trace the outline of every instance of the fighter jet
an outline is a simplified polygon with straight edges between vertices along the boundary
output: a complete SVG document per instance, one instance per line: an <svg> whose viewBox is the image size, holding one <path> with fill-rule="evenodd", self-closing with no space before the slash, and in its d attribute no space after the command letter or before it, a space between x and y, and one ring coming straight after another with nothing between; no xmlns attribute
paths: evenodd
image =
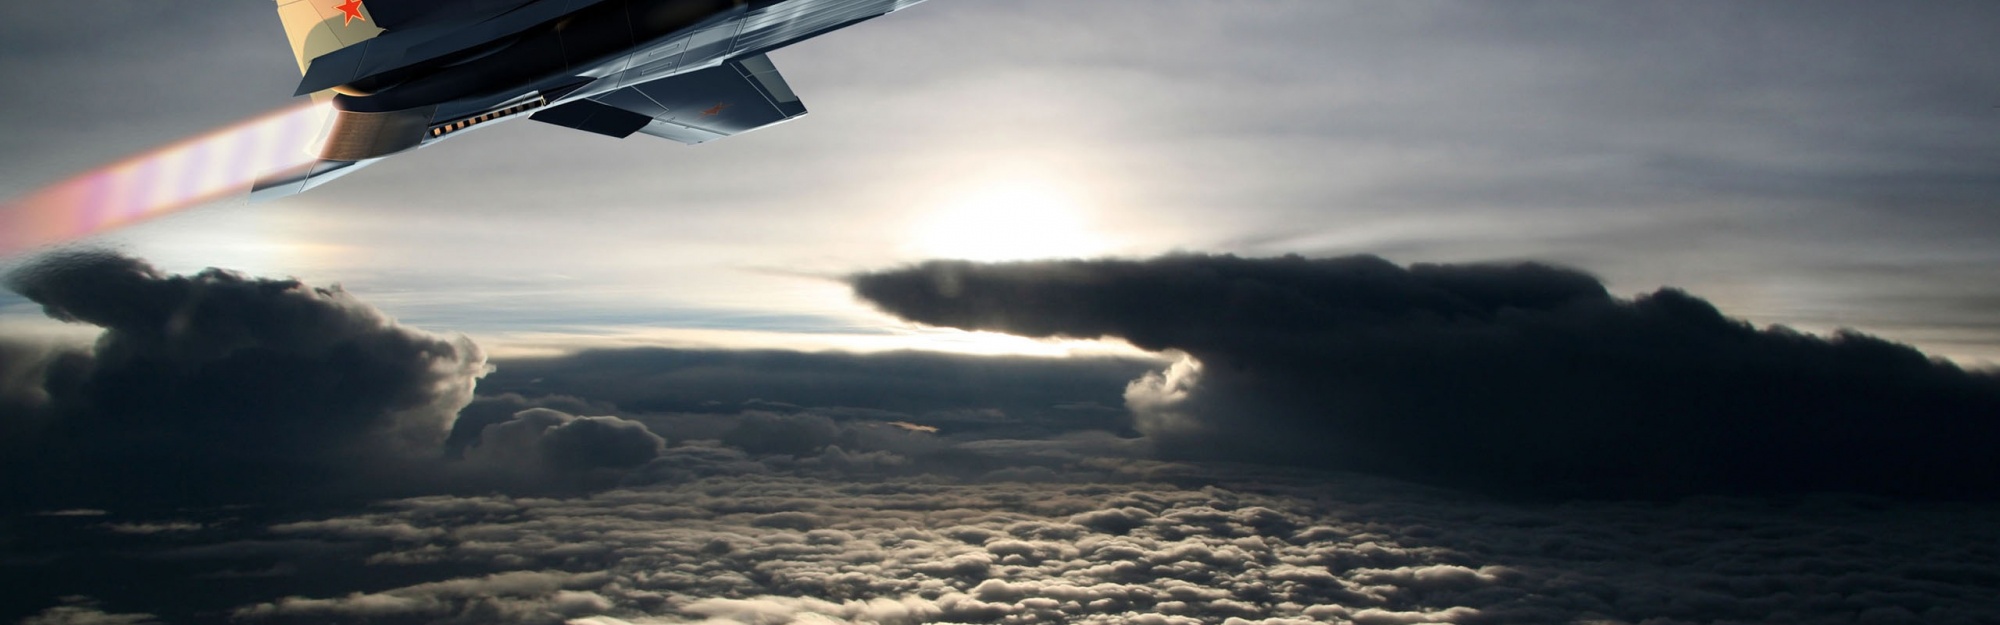
<svg viewBox="0 0 2000 625"><path fill-rule="evenodd" d="M621 139L639 133L695 145L802 117L808 111L766 55L770 51L918 4L924 0L275 0L303 77L295 94L330 101L335 112L317 161L257 181L253 197L264 199L300 193L389 156L438 143L499 122L524 118Z"/></svg>

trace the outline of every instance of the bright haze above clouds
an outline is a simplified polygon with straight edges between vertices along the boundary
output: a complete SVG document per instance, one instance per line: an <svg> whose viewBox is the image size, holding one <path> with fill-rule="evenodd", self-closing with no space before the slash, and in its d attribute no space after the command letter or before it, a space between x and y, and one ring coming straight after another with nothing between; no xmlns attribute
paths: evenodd
<svg viewBox="0 0 2000 625"><path fill-rule="evenodd" d="M472 334L496 354L655 343L824 348L920 347L992 352L1061 351L1030 342L914 328L859 306L831 276L938 257L990 260L1203 251L1252 255L1376 253L1398 262L1529 259L1582 267L1623 295L1674 285L1707 297L1733 315L1823 332L1849 325L1973 363L2000 359L1992 316L1998 283L2000 99L1991 3L1689 2L1661 5L1313 2L977 2L941 0L773 55L814 113L802 121L694 149L643 138L619 141L526 122L508 124L399 158L304 196L265 205L223 203L97 239L178 272L216 266L343 285L406 322ZM121 5L115 12L83 4L5 9L0 73L32 89L0 113L10 165L0 176L0 194L13 196L88 167L286 105L296 74L268 6L247 2L211 6ZM8 299L0 324L41 329L31 309Z"/></svg>

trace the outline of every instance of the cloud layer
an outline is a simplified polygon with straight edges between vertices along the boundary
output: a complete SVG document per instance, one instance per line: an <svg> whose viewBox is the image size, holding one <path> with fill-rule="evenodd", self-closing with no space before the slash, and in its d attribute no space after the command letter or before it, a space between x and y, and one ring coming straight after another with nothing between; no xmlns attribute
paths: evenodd
<svg viewBox="0 0 2000 625"><path fill-rule="evenodd" d="M561 500L490 497L435 497L392 502L370 513L271 527L274 534L342 544L386 571L455 566L466 572L405 585L334 596L290 596L238 607L234 616L248 622L687 624L869 623L1334 624L1493 623L1975 623L2000 609L1982 587L2000 573L2000 561L1980 542L1992 534L1991 510L1940 507L1884 511L1864 501L1830 498L1781 503L1711 500L1675 504L1506 505L1467 500L1402 484L1347 476L1206 468L1201 483L1177 487L1111 471L1088 483L814 479L781 473L722 475Z"/></svg>
<svg viewBox="0 0 2000 625"><path fill-rule="evenodd" d="M1670 503L1491 500L1392 480L1268 464L1347 466L1354 434L1441 468L1424 474L1393 464L1356 466L1462 483L1475 465L1497 470L1503 487L1556 464L1521 468L1412 423L1314 422L1306 403L1331 397L1438 420L1439 406L1486 404L1466 418L1521 419L1575 388L1536 376L1577 375L1600 393L1658 387L1779 403L1810 387L1841 401L1937 401L1957 388L1979 402L1992 380L1862 336L1822 339L1747 328L1674 291L1620 301L1579 273L1539 266L1397 267L1378 260L1171 258L1145 263L943 264L874 276L891 285L922 278L910 305L930 316L983 315L977 324L1036 333L1110 333L1191 356L1162 371L1162 362L639 349L502 363L492 376L471 346L399 326L341 291L217 272L168 277L132 259L90 255L47 266L14 282L56 316L106 328L91 349L0 343L0 400L24 410L7 414L6 496L23 511L0 522L0 621L43 623L467 623L541 625L852 623L1348 624L1461 623L1981 623L2000 612L1988 590L2000 574L1992 504L1894 502L1863 497L1693 498ZM1557 426L1534 420L1484 432L1490 444L1583 467L1573 441L1523 441ZM1692 483L1663 470L1535 492L1660 493ZM1722 365L1782 393L1766 397L1717 382ZM1724 443L1680 451L1735 463ZM1634 427L1580 424L1582 434L1627 436ZM1647 402L1601 402L1628 417ZM1653 435L1685 443L1695 435L1667 427ZM1652 448L1620 441L1604 454ZM1551 385L1503 393L1499 383ZM404 497L353 507L343 499Z"/></svg>
<svg viewBox="0 0 2000 625"><path fill-rule="evenodd" d="M1126 393L1139 429L1172 457L1242 460L1377 471L1456 485L1544 495L1642 496L1716 492L1850 490L1901 495L1989 496L1999 484L2000 376L1966 371L1907 347L1849 331L1825 339L1780 328L1755 329L1687 293L1667 288L1629 300L1611 297L1597 280L1580 272L1535 264L1398 266L1373 256L1321 259L1181 255L1145 261L1060 261L987 264L942 261L854 277L856 294L895 315L929 324L1034 336L1120 337L1146 349L1182 351L1192 359L1134 382Z"/></svg>
<svg viewBox="0 0 2000 625"><path fill-rule="evenodd" d="M146 521L180 531L135 532L119 514L37 517L90 535L27 551L34 557L90 545L116 545L127 568L103 567L75 584L108 601L33 605L43 618L153 613L168 622L556 625L1035 623L1286 625L1565 623L1672 625L1756 623L1982 624L2000 613L1989 587L2000 575L2000 510L1988 504L1890 502L1865 497L1699 498L1673 502L1499 502L1364 475L1080 455L1058 460L1018 452L1047 442L994 440L962 444L959 451L1029 470L961 478L878 463L828 461L855 455L831 450L814 459L758 454L711 442L670 446L624 486L585 496L423 496L326 513L214 511L203 517Z"/></svg>

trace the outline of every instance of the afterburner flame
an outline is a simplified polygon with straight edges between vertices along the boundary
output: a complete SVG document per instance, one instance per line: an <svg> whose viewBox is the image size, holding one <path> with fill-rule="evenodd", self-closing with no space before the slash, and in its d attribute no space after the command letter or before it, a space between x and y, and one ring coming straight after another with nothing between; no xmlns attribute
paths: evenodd
<svg viewBox="0 0 2000 625"><path fill-rule="evenodd" d="M63 243L226 197L248 192L257 178L313 163L320 138L333 113L330 104L310 104L279 112L136 156L62 181L0 205L0 256L12 255L40 246Z"/></svg>

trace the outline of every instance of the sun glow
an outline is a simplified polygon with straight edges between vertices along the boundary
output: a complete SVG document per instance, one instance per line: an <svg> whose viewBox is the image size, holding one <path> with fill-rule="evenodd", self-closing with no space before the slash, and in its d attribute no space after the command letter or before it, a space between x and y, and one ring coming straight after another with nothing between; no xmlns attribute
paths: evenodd
<svg viewBox="0 0 2000 625"><path fill-rule="evenodd" d="M1075 193L1062 185L1029 177L987 183L964 191L941 203L937 210L918 220L910 248L925 257L988 261L1001 261L1059 257L1080 257L1104 253L1109 246L1105 238L1093 231Z"/></svg>

